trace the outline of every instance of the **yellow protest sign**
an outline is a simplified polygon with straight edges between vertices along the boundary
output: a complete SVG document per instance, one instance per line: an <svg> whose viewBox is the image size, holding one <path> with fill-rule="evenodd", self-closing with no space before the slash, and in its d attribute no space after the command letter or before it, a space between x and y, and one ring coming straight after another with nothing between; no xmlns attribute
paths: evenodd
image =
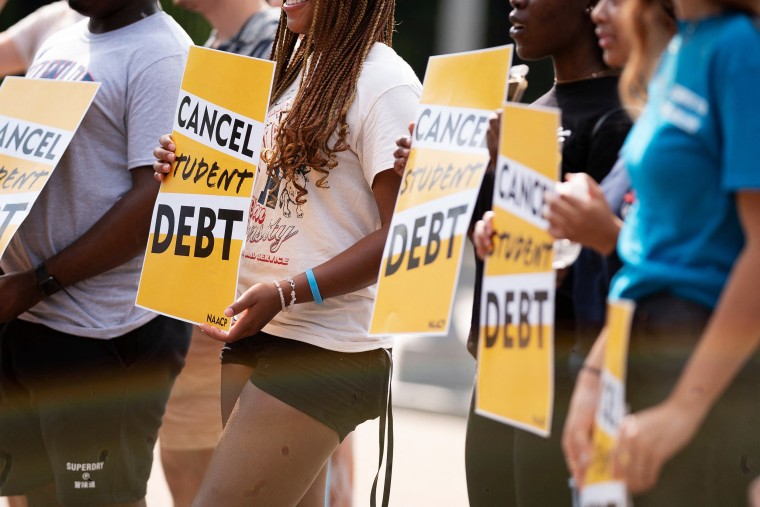
<svg viewBox="0 0 760 507"><path fill-rule="evenodd" d="M555 276L552 269L553 239L547 231L548 225L543 217L544 197L547 190L553 189L558 176L560 159L557 143L557 130L560 124L558 110L509 104L503 108L499 156L496 168L493 206L494 214L494 249L485 262L481 299L480 331L477 380L476 411L480 414L547 437L550 433L553 404L554 380L553 374L554 336Z"/></svg>
<svg viewBox="0 0 760 507"><path fill-rule="evenodd" d="M230 323L222 312L235 298L240 256L244 240L254 181L257 171L274 72L274 63L199 47L191 47L178 100L173 133L177 158L162 186L155 205L148 244L136 302L138 306L194 323L206 322L228 330Z"/></svg>
<svg viewBox="0 0 760 507"><path fill-rule="evenodd" d="M49 179L91 104L99 87L99 83L61 81L45 79L32 79L7 77L0 87L0 258L5 251L13 236L29 213L38 196Z"/></svg>
<svg viewBox="0 0 760 507"><path fill-rule="evenodd" d="M370 331L372 335L418 333L447 335L467 230L488 159L485 135L487 130L489 115L503 103L506 97L508 75L512 54L512 45L496 48L430 58L424 82L420 108L417 113L411 152L401 186L383 257Z"/></svg>
<svg viewBox="0 0 760 507"><path fill-rule="evenodd" d="M636 304L629 300L608 301L605 352L605 360L601 378L601 395L595 418L595 425L592 441L591 461L586 473L584 488L581 492L581 506L592 507L599 505L623 507L628 505L627 491L624 482L615 479L612 473L612 453L617 441L620 425L625 414L625 380L631 324Z"/></svg>

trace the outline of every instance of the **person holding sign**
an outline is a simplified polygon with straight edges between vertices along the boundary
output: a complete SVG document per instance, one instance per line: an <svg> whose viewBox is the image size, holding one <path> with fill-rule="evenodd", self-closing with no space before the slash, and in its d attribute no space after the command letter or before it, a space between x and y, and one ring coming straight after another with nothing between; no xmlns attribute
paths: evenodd
<svg viewBox="0 0 760 507"><path fill-rule="evenodd" d="M615 250L623 220L635 199L623 161L619 158L610 173L599 185L590 177L582 173L572 176L584 180L588 190L582 198L566 193L549 195L546 199L546 217L550 224L550 233L557 238L566 238L595 250L604 256L609 279L620 266ZM634 111L640 110L645 104L647 92L645 86L654 70L654 65L675 31L675 15L671 0L660 0L652 5L646 25L656 24L659 29L646 31L650 36L645 42L649 62L645 68L625 67L629 55L631 42L623 27L624 23L625 3L618 0L599 0L592 13L592 19L596 25L605 62L612 68L623 68L620 83L620 87L627 98L627 106ZM607 290L599 293L597 297L605 301Z"/></svg>
<svg viewBox="0 0 760 507"><path fill-rule="evenodd" d="M603 323L604 304L589 304L588 294L594 284L598 284L602 267L598 254L584 250L576 264L565 270L556 294L555 317L555 413L552 423L552 436L547 440L522 430L510 428L472 412L469 416L466 449L468 484L471 505L491 505L496 502L520 505L570 505L571 493L567 486L568 473L562 458L559 435L574 379L578 357L582 356L585 342L591 342ZM620 105L617 93L617 71L607 66L603 60L591 17L595 2L556 2L548 0L512 0L513 10L509 16L513 26L510 33L515 41L518 55L525 59L552 58L555 71L555 86L533 104L560 108L562 115L562 175L584 171L597 182L605 177L613 166L630 124ZM492 207L493 173L487 173L474 217L480 217ZM477 350L477 334L480 328L480 304L476 297L468 349ZM493 161L499 135L499 120L493 119L489 136ZM479 297L483 265L479 261L475 292ZM485 222L479 222L484 237L490 245L490 231L484 229ZM488 254L489 248L479 248L480 257ZM473 237L475 246L479 245L478 238Z"/></svg>
<svg viewBox="0 0 760 507"><path fill-rule="evenodd" d="M4 275L0 277L0 322L8 322L0 339L0 495L26 494L32 505L143 505L160 421L173 380L181 368L189 341L190 325L136 308L134 304L154 201L159 190L150 168L154 137L170 128L190 39L171 18L162 12L157 0L70 0L71 7L89 18L51 36L38 51L26 76L72 81L100 81L96 97L57 168L0 261ZM158 75L152 71L157 64L163 69Z"/></svg>
<svg viewBox="0 0 760 507"><path fill-rule="evenodd" d="M755 1L674 1L679 18L678 29L650 84L648 101L622 151L638 199L624 224L617 249L624 264L611 285L610 299L633 299L637 306L632 325L626 390L632 414L622 420L618 445L614 452L614 468L633 494L636 506L685 505L744 505L750 480L758 474L760 436L756 430L760 409L757 404L760 367L757 349L760 332L760 305L752 283L759 268L760 179L754 167L759 156L753 133L760 131L760 118L747 113L757 101L754 77L760 69L760 32L754 19L759 9ZM590 374L577 384L563 439L566 458L577 480L582 481L588 463L591 426L599 395L599 380ZM653 7L650 2L627 0L634 43L631 61L649 65L648 56L641 53L643 35L657 28L642 22ZM586 362L588 372L600 366L606 337L603 332Z"/></svg>
<svg viewBox="0 0 760 507"><path fill-rule="evenodd" d="M174 507L190 507L200 485L222 431L220 411L220 371L219 356L221 344L205 335L197 328L192 332L191 342L184 367L177 379L170 395L159 434L160 453L164 474L173 498ZM205 45L220 50L257 58L269 58L279 19L279 10L271 7L265 0L173 0L175 5L201 13L214 29Z"/></svg>
<svg viewBox="0 0 760 507"><path fill-rule="evenodd" d="M240 297L226 310L226 316L237 320L228 332L203 324L206 333L229 344L223 350L223 413L230 416L196 501L196 505L250 505L253 497L261 505L324 505L326 462L340 442L361 422L386 414L390 369L390 338L368 337L375 283L400 181L393 169L393 140L405 131L419 100L421 85L409 66L390 48L395 0L370 0L366 2L338 2L330 0L285 1L273 52L277 65L272 102L265 132L261 176L255 185L240 276ZM175 146L165 135L154 166L159 178L171 170Z"/></svg>

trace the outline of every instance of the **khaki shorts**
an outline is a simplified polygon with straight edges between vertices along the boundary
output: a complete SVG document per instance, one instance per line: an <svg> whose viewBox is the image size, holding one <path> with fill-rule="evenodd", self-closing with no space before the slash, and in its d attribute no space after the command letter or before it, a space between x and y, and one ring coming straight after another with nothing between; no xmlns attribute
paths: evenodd
<svg viewBox="0 0 760 507"><path fill-rule="evenodd" d="M170 395L159 433L161 448L171 450L202 450L215 448L222 431L220 400L220 385L221 365L219 359L222 343L212 339L202 333L198 328L194 326L189 351L186 358L186 364L177 378Z"/></svg>

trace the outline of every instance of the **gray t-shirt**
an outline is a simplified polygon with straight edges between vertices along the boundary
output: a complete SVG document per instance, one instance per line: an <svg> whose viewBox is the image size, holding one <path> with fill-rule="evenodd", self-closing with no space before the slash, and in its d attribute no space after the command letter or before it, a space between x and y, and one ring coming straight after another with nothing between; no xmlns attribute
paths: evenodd
<svg viewBox="0 0 760 507"><path fill-rule="evenodd" d="M151 165L154 160L152 152L160 135L171 131L184 66L191 41L179 25L169 16L161 12L117 30L101 34L90 34L86 20L50 36L37 54L26 77L100 82L101 86L91 107L58 166L0 262L0 266L7 272L29 269L67 247L93 226L131 187L130 169ZM43 300L19 318L41 324L66 333L86 337L106 339L122 335L148 322L157 315L134 305L143 258L142 254L118 267L70 286L63 291Z"/></svg>

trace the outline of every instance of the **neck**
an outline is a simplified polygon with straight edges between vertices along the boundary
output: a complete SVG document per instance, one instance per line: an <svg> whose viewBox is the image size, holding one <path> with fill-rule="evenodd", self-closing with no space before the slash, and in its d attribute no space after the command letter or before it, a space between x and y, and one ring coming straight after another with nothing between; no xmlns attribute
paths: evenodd
<svg viewBox="0 0 760 507"><path fill-rule="evenodd" d="M678 19L679 18L687 21L694 20L718 14L723 11L723 9L720 4L710 0L674 0L674 5Z"/></svg>
<svg viewBox="0 0 760 507"><path fill-rule="evenodd" d="M620 70L616 69L607 68L596 72L591 73L587 75L571 79L561 79L555 77L554 82L556 84L567 84L599 78L604 77L612 76L616 76L620 74Z"/></svg>
<svg viewBox="0 0 760 507"><path fill-rule="evenodd" d="M568 83L574 81L580 81L584 79L590 79L611 73L611 69L605 64L601 56L596 53L596 47L593 52L589 52L587 58L566 58L561 55L557 55L552 58L552 62L554 66L554 80L559 83Z"/></svg>
<svg viewBox="0 0 760 507"><path fill-rule="evenodd" d="M136 5L129 5L98 19L90 18L88 26L91 33L103 33L115 30L130 25L162 10L156 0L151 1L135 2Z"/></svg>
<svg viewBox="0 0 760 507"><path fill-rule="evenodd" d="M217 43L229 40L237 34L251 16L263 10L270 8L266 0L219 0L208 3L211 4L203 14L216 31Z"/></svg>
<svg viewBox="0 0 760 507"><path fill-rule="evenodd" d="M572 44L566 45L553 51L551 55L554 68L554 77L559 82L579 81L583 79L587 79L594 74L610 70L602 58L602 53L594 31L594 27L589 18L586 34L576 37Z"/></svg>

